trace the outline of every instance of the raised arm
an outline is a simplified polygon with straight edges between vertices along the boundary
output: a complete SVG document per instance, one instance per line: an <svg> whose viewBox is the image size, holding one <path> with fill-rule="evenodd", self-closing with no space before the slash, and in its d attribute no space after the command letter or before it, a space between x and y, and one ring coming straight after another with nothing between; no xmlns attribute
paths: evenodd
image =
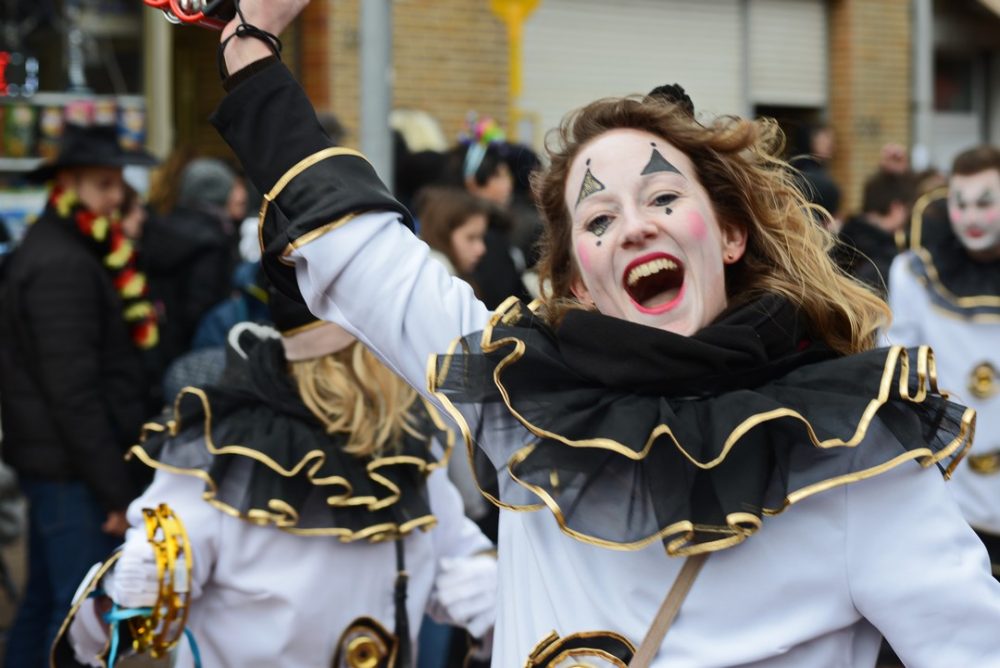
<svg viewBox="0 0 1000 668"><path fill-rule="evenodd" d="M303 299L317 316L343 325L418 389L426 393L426 366L428 354L445 352L453 339L482 328L489 314L466 284L449 276L443 266L429 258L426 245L411 234L410 213L390 194L364 156L354 150L335 146L321 129L307 96L285 67L272 59L266 43L253 38L234 38L224 50L228 67L233 74L226 84L230 91L211 120L239 157L252 181L266 195L260 223L264 266L273 282L286 294ZM246 20L269 32L281 32L288 8L305 6L300 0L243 1Z"/></svg>

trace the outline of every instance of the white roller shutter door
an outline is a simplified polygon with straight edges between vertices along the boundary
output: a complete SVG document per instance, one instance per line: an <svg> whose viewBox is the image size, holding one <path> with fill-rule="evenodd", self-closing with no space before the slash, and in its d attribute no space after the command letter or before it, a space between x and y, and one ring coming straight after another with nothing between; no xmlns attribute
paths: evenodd
<svg viewBox="0 0 1000 668"><path fill-rule="evenodd" d="M745 46L740 0L544 0L525 24L523 53L524 75L520 108L533 116L544 131L557 126L565 113L600 97L645 93L659 84L677 82L686 88L699 110L712 114L745 112L742 61Z"/></svg>
<svg viewBox="0 0 1000 668"><path fill-rule="evenodd" d="M823 108L828 104L829 61L827 7L824 0L749 0L750 100L754 104Z"/></svg>

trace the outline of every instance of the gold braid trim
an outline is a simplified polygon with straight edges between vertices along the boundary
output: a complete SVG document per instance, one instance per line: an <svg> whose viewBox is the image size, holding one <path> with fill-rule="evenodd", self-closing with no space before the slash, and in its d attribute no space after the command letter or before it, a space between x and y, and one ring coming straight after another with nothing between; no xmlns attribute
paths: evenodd
<svg viewBox="0 0 1000 668"><path fill-rule="evenodd" d="M279 196L282 191L294 178L321 161L338 156L350 156L358 158L367 162L367 158L361 153L355 150L342 147L332 147L317 152L303 159L290 168L263 197L258 216L258 242L263 256L265 248L263 237L263 226L270 204ZM304 245L343 224L358 214L353 213L315 229L289 243L281 254L281 261L290 264L288 258L295 249Z"/></svg>
<svg viewBox="0 0 1000 668"><path fill-rule="evenodd" d="M698 461L679 442L668 425L659 423L650 433L642 449L638 452L613 439L597 438L574 440L531 423L513 407L502 379L502 371L522 358L527 344L513 335L494 340L494 328L500 325L511 325L521 317L521 304L515 296L504 301L484 327L480 346L485 353L495 352L504 346L512 346L511 352L494 367L493 378L508 412L531 433L539 438L552 440L573 448L590 448L610 451L635 461L645 460L657 438L667 436L688 461L699 469L711 469L722 463L744 435L754 428L769 421L788 418L802 422L813 446L824 449L843 447L853 448L862 442L875 415L888 402L897 370L899 375L897 388L902 400L921 404L929 393L948 395L938 389L933 351L927 346L918 347L916 388L909 387L910 355L901 345L889 348L876 396L870 400L850 438L819 439L808 418L791 408L780 408L750 416L734 428L726 439L720 455L706 462ZM503 502L488 492L476 481L482 494L499 508L528 513L547 505L564 533L584 543L617 550L639 550L657 541L666 541L667 552L672 556L687 556L721 550L741 543L761 527L761 518L752 513L737 512L726 515L726 526L697 525L687 520L674 523L638 541L622 543L594 537L570 528L558 503L545 489L517 478L513 471L530 456L537 446L531 443L515 451L507 461L506 472L513 480L539 498L542 503L519 506ZM763 508L764 515L775 516L795 503L823 491L869 478L889 471L905 461L916 460L926 468L958 453L944 472L947 479L971 446L975 429L975 410L967 407L961 418L961 427L957 436L937 453L928 447L916 448L875 466L815 483L791 492L777 508ZM445 355L431 355L428 361L428 388L460 427L471 461L474 454L472 432L462 413L440 389L458 348L464 345L460 337L454 341ZM720 538L695 542L696 534L719 534ZM443 361L439 372L438 359ZM534 303L528 309L538 308Z"/></svg>
<svg viewBox="0 0 1000 668"><path fill-rule="evenodd" d="M56 662L56 650L68 632L69 628L82 606L97 589L101 581L114 566L121 556L121 551L116 551L105 561L101 565L79 595L78 599L74 602L59 628L49 652L49 668L58 668ZM99 655L92 657L99 662L101 668L107 668L106 658L110 647L110 635Z"/></svg>
<svg viewBox="0 0 1000 668"><path fill-rule="evenodd" d="M180 402L187 396L194 396L201 402L204 416L204 444L210 455L235 455L254 460L283 477L293 477L304 473L313 485L333 488L325 501L332 507L366 507L371 511L385 509L399 502L402 494L398 486L378 471L384 467L411 465L425 475L447 465L454 443L454 435L431 404L425 401L424 405L435 427L445 435L444 452L440 459L432 461L409 455L393 455L374 458L365 465L369 479L389 492L383 499L376 496L356 496L348 479L338 475L320 476L319 472L327 461L327 453L318 449L308 451L292 468L285 468L264 453L243 445L233 444L217 446L212 437L212 409L206 393L198 387L185 387L175 398L173 418L165 424L151 423L144 425L139 444L132 446L126 458L134 457L151 468L199 478L205 482L204 500L226 514L259 525L272 525L291 534L311 536L338 536L344 543L365 539L376 542L407 534L418 528L426 530L434 526L437 520L431 513L403 523L383 522L355 531L342 527L298 528L299 514L292 505L281 499L269 499L267 508L253 508L243 512L217 498L218 485L208 472L195 468L181 468L155 460L140 444L151 434L166 432L175 438L181 430Z"/></svg>

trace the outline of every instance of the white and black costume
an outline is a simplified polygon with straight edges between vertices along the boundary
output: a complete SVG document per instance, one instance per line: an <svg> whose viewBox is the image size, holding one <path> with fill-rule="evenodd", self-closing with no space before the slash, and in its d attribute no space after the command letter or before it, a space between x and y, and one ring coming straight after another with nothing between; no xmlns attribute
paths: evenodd
<svg viewBox="0 0 1000 668"><path fill-rule="evenodd" d="M130 529L122 553L146 546L141 510L167 503L184 524L192 547L191 608L188 623L205 666L273 666L294 667L371 665L386 668L396 667L404 641L414 646L424 612L430 608L447 623L468 624L448 606L455 592L442 594L442 560L472 564L472 575L491 582L492 545L463 514L461 501L445 470L448 436L440 419L415 402L413 431L374 457L360 457L344 452L345 434L329 434L301 400L288 373L283 342L274 331L246 324L232 330L227 371L218 386L186 389L177 397L172 421L147 425L144 440L130 454L157 470L152 485L129 506ZM91 665L107 652L103 630L96 624L91 601L79 602L70 634L76 659ZM196 665L190 646L181 642L174 666ZM68 659L70 649L57 643L55 657ZM125 588L105 583L110 597ZM366 657L347 658L351 652L364 652ZM120 560L111 576L120 579ZM410 638L397 638L402 625Z"/></svg>
<svg viewBox="0 0 1000 668"><path fill-rule="evenodd" d="M626 666L683 562L670 556L713 551L654 663L657 668L744 666L872 666L883 632L910 666L1000 665L1000 586L989 576L986 552L960 515L940 475L956 466L972 432L974 414L937 393L927 350L888 349L842 358L811 338L798 312L782 299L764 299L729 311L693 337L682 337L593 313L571 312L558 329L549 327L516 300L491 315L466 284L452 278L405 227L409 215L385 191L367 162L355 152L327 145L303 93L283 66L259 64L243 77L239 72L213 120L268 200L262 221L266 268L284 291L302 294L314 313L344 326L461 423L474 456L498 474L499 504L516 512L502 512L499 532L500 584L493 666L560 666L573 646L599 665Z"/></svg>
<svg viewBox="0 0 1000 668"><path fill-rule="evenodd" d="M944 199L925 198L915 207L911 232L912 249L895 259L890 272L890 302L893 312L893 322L887 333L890 343L902 345L929 345L934 349L939 375L950 383L945 388L977 411L976 440L968 456L956 470L950 487L966 518L981 534L991 552L993 563L1000 564L1000 377L1000 262L977 262L970 257L950 228Z"/></svg>

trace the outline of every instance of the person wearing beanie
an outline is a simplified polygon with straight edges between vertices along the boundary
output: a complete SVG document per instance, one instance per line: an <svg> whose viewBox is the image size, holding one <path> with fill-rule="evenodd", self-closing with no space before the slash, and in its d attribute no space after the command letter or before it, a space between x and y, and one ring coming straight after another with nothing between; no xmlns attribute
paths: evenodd
<svg viewBox="0 0 1000 668"><path fill-rule="evenodd" d="M172 361L189 350L199 322L212 308L229 297L232 291L232 278L237 262L237 232L227 205L234 189L241 187L234 171L219 159L198 158L191 161L181 172L176 206L168 215L151 219L146 225L142 242L142 263L149 278L151 296L161 315L162 328L161 365L166 370Z"/></svg>
<svg viewBox="0 0 1000 668"><path fill-rule="evenodd" d="M150 425L129 455L157 471L152 484L129 508L130 530L115 562L88 588L104 594L78 599L53 654L55 666L114 664L107 648L109 631L96 613L111 601L120 608L135 609L155 605L158 579L154 552L142 527L142 510L166 502L186 527L192 564L189 575L190 603L186 626L194 641L179 644L174 666L196 666L195 650L203 666L391 666L408 667L424 610L481 638L490 636L495 604L496 563L490 543L462 513L461 499L445 473L452 440L436 413L348 332L337 325L316 320L303 305L275 294L269 302L276 329L244 322L230 331L227 369L218 385L183 390L177 397L172 420Z"/></svg>
<svg viewBox="0 0 1000 668"><path fill-rule="evenodd" d="M51 184L46 208L6 263L0 311L0 411L3 435L3 458L19 475L21 488L29 504L28 583L7 642L5 666L38 668L77 583L93 560L118 541L126 526L124 510L138 488L122 456L138 436L144 419L151 414L144 356L155 353L158 341L158 323L134 249L119 220L126 189L122 174L125 165L153 165L151 154L123 150L115 126L66 126L58 156L28 175L32 181Z"/></svg>

